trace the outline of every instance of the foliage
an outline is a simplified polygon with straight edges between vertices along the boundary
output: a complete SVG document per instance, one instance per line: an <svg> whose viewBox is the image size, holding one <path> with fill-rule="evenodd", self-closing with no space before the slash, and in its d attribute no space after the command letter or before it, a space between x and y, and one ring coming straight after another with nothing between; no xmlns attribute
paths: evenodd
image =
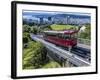
<svg viewBox="0 0 100 80"><path fill-rule="evenodd" d="M29 25L23 25L23 32L30 32L31 29Z"/></svg>
<svg viewBox="0 0 100 80"><path fill-rule="evenodd" d="M28 39L25 35L23 38L23 43L28 43Z"/></svg>
<svg viewBox="0 0 100 80"><path fill-rule="evenodd" d="M43 31L50 30L52 30L51 26L45 26L47 27L43 28Z"/></svg>
<svg viewBox="0 0 100 80"><path fill-rule="evenodd" d="M34 69L41 67L43 64L45 60L44 58L46 57L42 57L46 55L45 47L39 42L32 42L34 41L30 42L28 48L23 50L23 69L29 69L29 68L33 69L36 68Z"/></svg>
<svg viewBox="0 0 100 80"><path fill-rule="evenodd" d="M91 28L90 24L87 24L85 25L86 27L84 31L79 33L79 38L88 39L90 40L91 38Z"/></svg>
<svg viewBox="0 0 100 80"><path fill-rule="evenodd" d="M49 59L46 57L47 53L47 52L45 48L40 42L32 41L32 39L30 37L30 33L32 33L37 34L37 33L42 31L44 29L40 29L36 26L23 25L23 57L22 62L23 66L22 64L23 69L32 69L43 68L47 68L51 67L51 68L55 67L59 67L60 66L56 63L58 62L50 62L52 61L48 62ZM51 29L51 26L48 26L48 29Z"/></svg>
<svg viewBox="0 0 100 80"><path fill-rule="evenodd" d="M33 31L31 31L35 34L37 34L38 30L36 27L33 27Z"/></svg>
<svg viewBox="0 0 100 80"><path fill-rule="evenodd" d="M29 42L30 38L30 36L28 32L24 32L23 35L23 42L24 44Z"/></svg>
<svg viewBox="0 0 100 80"><path fill-rule="evenodd" d="M48 63L43 66L43 68L57 68L61 67L61 65L55 61L51 61L53 60L49 61Z"/></svg>
<svg viewBox="0 0 100 80"><path fill-rule="evenodd" d="M29 22L25 19L23 19L23 25L35 26L34 25L36 24L33 22Z"/></svg>

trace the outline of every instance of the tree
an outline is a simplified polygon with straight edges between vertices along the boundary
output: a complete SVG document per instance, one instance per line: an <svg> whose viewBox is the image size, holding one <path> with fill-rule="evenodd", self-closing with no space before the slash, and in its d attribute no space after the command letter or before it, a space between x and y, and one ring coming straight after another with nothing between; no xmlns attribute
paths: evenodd
<svg viewBox="0 0 100 80"><path fill-rule="evenodd" d="M30 32L31 31L31 27L28 25L23 25L23 32Z"/></svg>
<svg viewBox="0 0 100 80"><path fill-rule="evenodd" d="M23 39L23 43L28 43L28 37L24 36Z"/></svg>
<svg viewBox="0 0 100 80"><path fill-rule="evenodd" d="M43 67L41 66L45 63L46 55L46 50L44 46L39 42L34 42L36 43L30 43L30 45L29 49L25 52L24 53L23 57L24 55L23 60L23 69L26 69L29 68L27 69L32 68L32 69L35 68L35 69L38 68Z"/></svg>
<svg viewBox="0 0 100 80"><path fill-rule="evenodd" d="M37 34L38 30L36 27L33 27L33 33L36 34Z"/></svg>
<svg viewBox="0 0 100 80"><path fill-rule="evenodd" d="M87 27L85 29L83 33L82 31L79 35L80 38L87 39L91 39L91 25L89 24L84 25Z"/></svg>
<svg viewBox="0 0 100 80"><path fill-rule="evenodd" d="M39 41L37 44L37 47L34 53L34 55L31 60L32 63L35 68L37 68L41 67L42 63L43 65L45 60L46 54L45 48ZM44 56L44 57L43 58L43 56Z"/></svg>

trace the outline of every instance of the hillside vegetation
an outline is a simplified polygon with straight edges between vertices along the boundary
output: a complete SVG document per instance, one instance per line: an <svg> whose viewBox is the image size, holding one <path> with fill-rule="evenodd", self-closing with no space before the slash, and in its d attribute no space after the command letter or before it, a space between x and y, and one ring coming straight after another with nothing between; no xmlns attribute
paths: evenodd
<svg viewBox="0 0 100 80"><path fill-rule="evenodd" d="M79 38L88 39L90 40L91 38L91 25L90 24L86 24L88 25L84 25L86 26L85 30L79 33Z"/></svg>
<svg viewBox="0 0 100 80"><path fill-rule="evenodd" d="M53 24L52 26L51 24L51 29L54 30L63 30L72 29L76 29L77 27L78 26L68 25L63 25Z"/></svg>
<svg viewBox="0 0 100 80"><path fill-rule="evenodd" d="M49 58L47 56L47 51L45 47L44 47L42 43L35 41L32 40L30 36L30 33L37 34L37 28L35 27L31 28L33 27L28 25L23 25L23 51L22 64L22 68L25 69L31 69L46 68L53 68L60 67L60 63L59 65L57 62L49 60Z"/></svg>
<svg viewBox="0 0 100 80"><path fill-rule="evenodd" d="M91 25L89 24L85 24L87 25L83 25L86 27L84 31L83 32L79 32L78 34L78 38L89 39L90 41L91 37ZM51 28L51 30L66 30L73 29L76 30L74 29L78 30L79 26L69 25L62 25L54 24L50 26Z"/></svg>

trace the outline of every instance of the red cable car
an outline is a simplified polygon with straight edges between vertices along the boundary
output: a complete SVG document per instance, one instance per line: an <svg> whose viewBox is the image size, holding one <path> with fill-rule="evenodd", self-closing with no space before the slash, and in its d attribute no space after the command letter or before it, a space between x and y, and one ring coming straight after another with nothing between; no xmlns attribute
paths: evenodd
<svg viewBox="0 0 100 80"><path fill-rule="evenodd" d="M44 31L44 39L57 45L65 47L73 47L77 45L77 36L78 30L66 30L64 31Z"/></svg>

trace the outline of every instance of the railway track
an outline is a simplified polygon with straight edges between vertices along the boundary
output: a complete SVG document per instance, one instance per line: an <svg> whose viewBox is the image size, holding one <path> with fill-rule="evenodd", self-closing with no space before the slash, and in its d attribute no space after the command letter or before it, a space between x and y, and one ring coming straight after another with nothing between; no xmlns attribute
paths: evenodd
<svg viewBox="0 0 100 80"><path fill-rule="evenodd" d="M83 49L79 47L74 47L73 50L72 48L70 53L67 48L56 45L47 41L45 41L43 37L31 34L30 35L33 40L39 41L45 45L48 50L49 48L49 50L54 52L56 54L60 56L58 57L63 57L64 59L68 59L69 61L75 65L79 66L90 65L90 63L91 63L89 59L90 51L88 50ZM88 56L88 58L87 58L85 54L89 55Z"/></svg>
<svg viewBox="0 0 100 80"><path fill-rule="evenodd" d="M89 49L84 48L76 46L77 47L73 47L71 50L71 54L72 53L84 59L89 62L91 62L91 53ZM67 47L63 47L55 44L54 45L63 49L67 51L68 51L68 48ZM43 37L38 36L39 38L44 39Z"/></svg>
<svg viewBox="0 0 100 80"><path fill-rule="evenodd" d="M76 46L77 47L73 47L71 50L71 54L72 53L84 59L89 62L91 62L91 54L90 50L80 47ZM68 48L66 47L59 46L61 48L67 51L68 51ZM57 46L59 45L55 45Z"/></svg>
<svg viewBox="0 0 100 80"><path fill-rule="evenodd" d="M78 47L74 47L76 48L72 48L71 52L87 60L90 62L91 60L91 56L90 58L91 54L90 51L86 49Z"/></svg>

